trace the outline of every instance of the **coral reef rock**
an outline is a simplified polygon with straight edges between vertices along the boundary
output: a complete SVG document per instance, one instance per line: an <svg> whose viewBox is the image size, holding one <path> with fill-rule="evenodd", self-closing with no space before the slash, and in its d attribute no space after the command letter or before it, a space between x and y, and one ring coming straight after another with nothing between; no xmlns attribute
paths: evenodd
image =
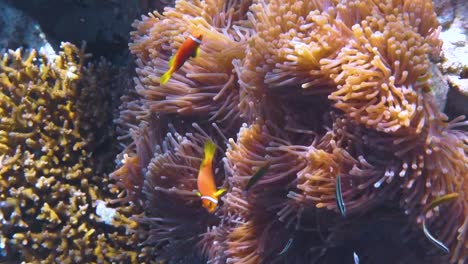
<svg viewBox="0 0 468 264"><path fill-rule="evenodd" d="M453 13L453 17L450 22L445 24L444 30L441 32L440 37L444 43L442 47L443 55L441 66L442 72L447 75L447 78L452 90L449 94L449 99L448 112L468 115L468 109L466 106L468 103L468 21L467 17L468 11L468 2L461 0L453 1L439 1L444 3L440 5L439 13L442 17L445 14Z"/></svg>

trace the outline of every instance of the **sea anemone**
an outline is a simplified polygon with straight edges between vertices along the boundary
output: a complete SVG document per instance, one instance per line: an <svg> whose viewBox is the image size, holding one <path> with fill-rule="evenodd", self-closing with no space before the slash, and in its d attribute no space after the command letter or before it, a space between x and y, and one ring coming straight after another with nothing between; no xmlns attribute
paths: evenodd
<svg viewBox="0 0 468 264"><path fill-rule="evenodd" d="M210 121L224 124L227 130L239 121L238 107L239 97L237 77L233 70L232 60L242 57L251 31L243 26L242 20L245 15L246 10L244 1L193 2L183 1L177 1L175 8L168 8L163 15L156 12L143 17L142 21L136 21L133 26L137 29L132 34L133 43L130 44L130 50L136 56L137 74L135 81L135 89L143 97L148 109L153 112L164 113L175 113L186 116L208 116ZM170 56L174 54L186 38L194 32L198 32L203 35L203 43L200 57L188 61L180 70L176 72L168 83L162 86L159 82L159 78L166 70Z"/></svg>
<svg viewBox="0 0 468 264"><path fill-rule="evenodd" d="M382 248L414 246L418 252L390 258L396 262L437 261L463 262L467 254L465 244L467 219L464 178L467 173L467 133L457 129L467 124L461 117L450 122L435 106L431 85L430 58L440 52L439 26L430 0L408 1L375 0L361 1L294 1L279 0L190 2L179 0L174 8L167 8L163 14L153 13L135 22L130 48L136 59L135 96L122 115L121 125L132 132L133 140L126 148L129 161L138 161L138 166L124 164L115 174L129 192L140 195L136 199L145 208L138 220L147 226L147 245L156 245L156 257L177 260L176 251L185 251L193 260L214 263L268 263L272 262L343 263L357 249L364 261L387 261L378 259ZM207 138L216 138L223 155L216 158L217 175L224 175L224 181L216 180L229 190L215 215L206 215L193 192L203 143ZM201 56L190 60L163 86L158 78L166 71L169 58L193 31L204 34ZM421 230L421 222L425 221L430 230L451 249L451 256L431 257L425 253L429 245ZM451 191L460 194L460 199L429 212L424 211L432 200ZM266 173L247 191L246 186L257 171L269 163ZM370 232L391 237L391 242L377 244ZM451 213L455 216L442 220L432 216L438 212ZM139 170L135 177L129 168L133 166ZM359 242L355 249L350 245L349 240ZM392 232L379 230L383 226ZM336 201L339 194L344 202Z"/></svg>
<svg viewBox="0 0 468 264"><path fill-rule="evenodd" d="M345 112L351 118L378 131L389 133L394 133L402 129L406 129L405 133L419 133L424 121L420 97L428 88L430 76L428 55L433 52L440 51L440 43L437 39L439 31L437 19L432 7L432 1L368 1L357 4L357 1L351 1L346 6L338 5L338 18L349 21L348 25L351 35L345 46L341 48L335 57L322 60L322 71L327 73L335 83L337 90L330 94L329 99L333 101L335 107ZM358 11L359 16L354 15L352 11ZM349 20L349 15L354 18Z"/></svg>
<svg viewBox="0 0 468 264"><path fill-rule="evenodd" d="M134 202L143 208L143 215L134 218L143 225L142 230L146 239L143 245L151 245L155 247L155 257L160 260L183 261L190 261L190 263L202 263L206 260L198 247L193 247L201 240L201 236L211 227L218 225L219 219L216 215L210 214L201 206L200 198L196 195L198 170L203 157L203 145L209 138L206 131L210 131L213 139L222 142L219 135L213 133L217 129L202 128L195 123L188 127L184 125L186 120L169 122L165 116L153 115L148 122L143 122L138 129L132 132L136 143L134 149L129 148L125 150L134 152L126 153L125 160L119 169L115 171L112 177L118 180L118 185L125 187L127 196ZM214 162L216 174L223 174L223 167L218 155ZM218 179L216 183L221 184L222 179ZM184 251L183 255L177 254Z"/></svg>

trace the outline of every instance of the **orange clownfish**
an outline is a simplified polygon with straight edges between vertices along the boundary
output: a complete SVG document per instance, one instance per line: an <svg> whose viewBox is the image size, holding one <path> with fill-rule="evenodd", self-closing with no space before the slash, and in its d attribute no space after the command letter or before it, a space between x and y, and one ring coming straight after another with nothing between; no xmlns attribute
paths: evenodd
<svg viewBox="0 0 468 264"><path fill-rule="evenodd" d="M160 78L160 84L166 84L171 77L173 73L179 69L190 57L197 57L200 52L200 47L202 39L202 35L200 33L196 33L189 36L183 43L179 48L175 54L170 60L168 64L169 68Z"/></svg>
<svg viewBox="0 0 468 264"><path fill-rule="evenodd" d="M204 158L201 164L197 180L198 190L197 194L201 197L202 205L209 213L213 213L217 208L219 197L226 193L226 189L222 188L218 190L215 184L213 172L213 166L212 166L214 154L215 154L216 146L211 140L205 141L204 150Z"/></svg>

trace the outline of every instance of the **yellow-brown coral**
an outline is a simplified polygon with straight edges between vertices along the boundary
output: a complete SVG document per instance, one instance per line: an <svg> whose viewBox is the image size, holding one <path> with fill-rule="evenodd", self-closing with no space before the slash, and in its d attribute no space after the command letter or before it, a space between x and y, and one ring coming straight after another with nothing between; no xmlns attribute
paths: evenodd
<svg viewBox="0 0 468 264"><path fill-rule="evenodd" d="M129 261L136 262L140 253L124 249L137 243L139 237L135 234L126 234L127 227L135 227L136 223L128 219L128 215L136 213L132 207L123 206L117 211L110 209L111 215L105 216L105 200L112 196L107 186L108 179L102 174L107 170L112 151L104 145L113 133L110 124L111 110L106 102L109 96L110 67L104 62L94 65L83 65L87 56L83 50L64 42L60 54L50 57L40 54L33 50L25 56L21 50L11 51L3 55L0 65L0 184L1 248L3 260L34 262L58 262L63 263ZM109 154L97 155L102 147Z"/></svg>

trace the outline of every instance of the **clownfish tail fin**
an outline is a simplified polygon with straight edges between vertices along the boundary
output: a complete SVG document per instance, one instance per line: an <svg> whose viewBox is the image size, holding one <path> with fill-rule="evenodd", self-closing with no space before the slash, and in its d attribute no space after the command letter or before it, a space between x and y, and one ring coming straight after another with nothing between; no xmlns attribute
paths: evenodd
<svg viewBox="0 0 468 264"><path fill-rule="evenodd" d="M169 69L160 77L160 84L164 85L165 84L166 84L171 77L173 72L174 72L174 68L176 55L175 55L173 56L172 56L168 63L168 65Z"/></svg>
<svg viewBox="0 0 468 264"><path fill-rule="evenodd" d="M162 85L166 84L171 77L172 76L172 72L169 70L163 74L160 78L160 84Z"/></svg>
<svg viewBox="0 0 468 264"><path fill-rule="evenodd" d="M204 147L205 159L203 160L207 161L212 160L214 156L216 150L216 146L214 142L210 139L206 141Z"/></svg>

